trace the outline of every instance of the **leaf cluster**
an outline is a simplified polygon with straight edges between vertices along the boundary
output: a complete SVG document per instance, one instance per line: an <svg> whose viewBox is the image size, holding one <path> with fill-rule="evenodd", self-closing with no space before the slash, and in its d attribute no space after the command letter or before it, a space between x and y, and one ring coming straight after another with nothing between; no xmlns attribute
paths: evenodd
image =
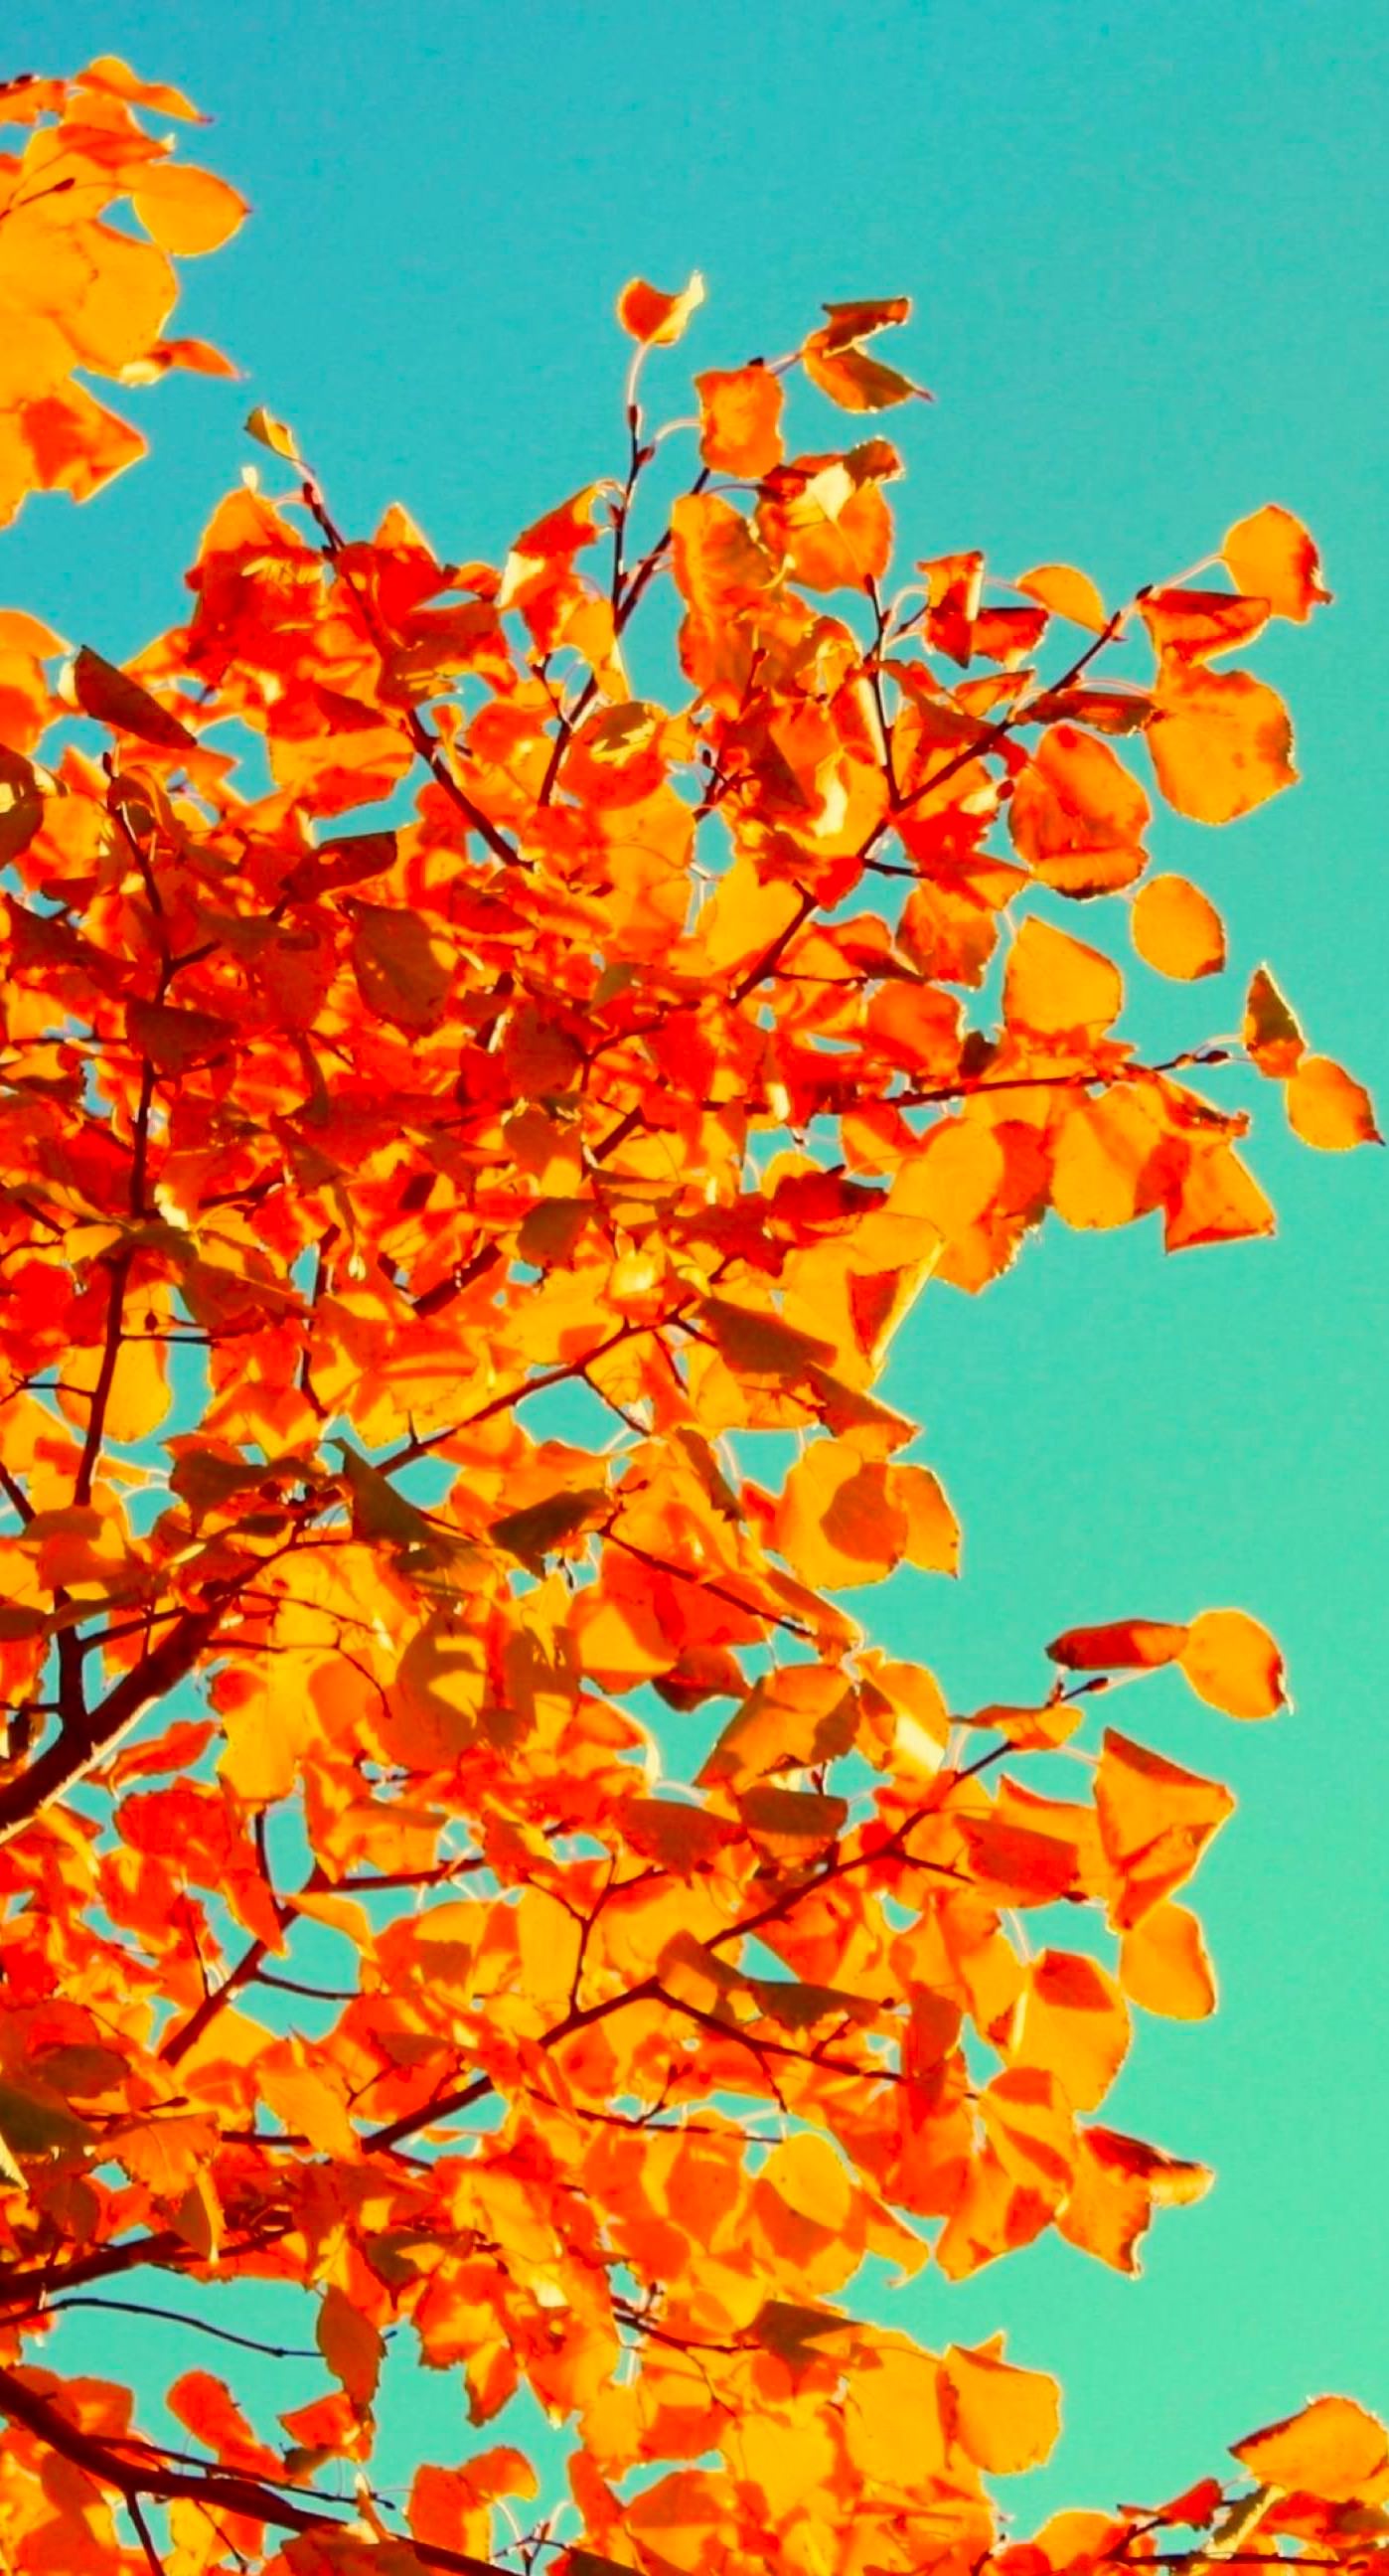
<svg viewBox="0 0 1389 2576"><path fill-rule="evenodd" d="M1064 2515L1010 2544L986 2483L1045 2458L1059 2425L1056 2383L989 2343L935 2354L854 2309L866 2258L961 2278L1048 2231L1126 2272L1155 2213L1204 2191L1204 2167L1103 2121L1136 2013L1208 2016L1215 1978L1185 1892L1230 1794L1092 1714L1163 1666L1233 1719L1271 1717L1286 1697L1274 1640L1241 1610L1078 1626L1052 1643L1031 1705L954 1710L924 1665L884 1657L840 1599L904 1566L954 1576L960 1528L911 1424L876 1392L892 1337L922 1291L981 1291L1051 1222L1088 1231L1153 1218L1169 1251L1267 1233L1273 1222L1219 1074L1252 1063L1314 1146L1373 1137L1366 1094L1306 1039L1265 968L1252 976L1242 1026L1151 1064L1121 1031L1125 976L1092 924L1122 917L1141 968L1193 983L1225 965L1223 925L1194 884L1147 869L1152 795L1208 825L1242 816L1293 780L1287 711L1231 654L1325 598L1311 537L1280 507L1242 521L1209 562L1109 610L1081 572L1047 564L1000 582L975 552L890 569L899 451L884 437L800 453L784 425L796 377L848 415L905 409L920 391L870 345L908 320L906 299L833 305L793 353L697 377L695 422L649 425L645 369L697 310L699 284L627 287L626 465L536 518L499 566L442 559L399 507L366 539L344 534L291 432L260 408L250 425L270 459L214 511L178 622L126 666L12 611L0 618L0 844L7 993L0 1080L1 1664L10 1729L0 1784L0 2555L19 2572L470 2570L548 2549L575 2575L748 2567L1046 2576L1203 2556L1366 2560L1386 2531L1384 2432L1335 2397L1236 2446L1239 2471L1149 2509ZM97 488L140 444L77 380L226 362L165 337L177 256L223 240L242 202L143 127L189 106L111 60L0 94L24 148L0 161L0 502ZM130 2389L44 2366L54 2322L133 2283L143 2315L245 2279L297 2292L318 2393L258 2427L221 2376L189 2369L165 2400L191 2450L136 2430ZM506 2440L417 2472L402 2516L373 2483L374 2404L391 2351L459 2377L478 2428L527 2389L570 2435L567 2494L524 2518L536 2473ZM667 707L638 685L637 648L663 598L675 619L682 694ZM647 506L678 434L698 453L666 508Z"/></svg>

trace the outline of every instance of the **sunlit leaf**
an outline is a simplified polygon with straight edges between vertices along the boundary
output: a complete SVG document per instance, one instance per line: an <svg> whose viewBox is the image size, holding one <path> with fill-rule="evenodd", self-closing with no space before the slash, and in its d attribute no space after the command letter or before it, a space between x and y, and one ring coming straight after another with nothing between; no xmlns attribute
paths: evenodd
<svg viewBox="0 0 1389 2576"><path fill-rule="evenodd" d="M1180 876L1165 874L1147 880L1135 897L1131 919L1134 946L1143 960L1163 975L1187 982L1221 971L1226 959L1225 931L1218 912L1201 890Z"/></svg>
<svg viewBox="0 0 1389 2576"><path fill-rule="evenodd" d="M1267 1630L1245 1613L1234 1609L1201 1612L1191 1623L1177 1660L1192 1688L1203 1700L1237 1718L1256 1719L1273 1715L1286 1703L1281 1652Z"/></svg>
<svg viewBox="0 0 1389 2576"><path fill-rule="evenodd" d="M1321 582L1318 549L1306 528L1289 511L1272 503L1230 528L1222 548L1222 556L1238 591L1266 601L1273 614L1304 623L1316 604L1329 602L1331 594Z"/></svg>
<svg viewBox="0 0 1389 2576"><path fill-rule="evenodd" d="M622 327L641 343L663 347L674 344L681 336L692 314L704 300L705 291L703 277L696 270L683 290L673 293L662 292L639 279L631 281L619 296L617 310Z"/></svg>

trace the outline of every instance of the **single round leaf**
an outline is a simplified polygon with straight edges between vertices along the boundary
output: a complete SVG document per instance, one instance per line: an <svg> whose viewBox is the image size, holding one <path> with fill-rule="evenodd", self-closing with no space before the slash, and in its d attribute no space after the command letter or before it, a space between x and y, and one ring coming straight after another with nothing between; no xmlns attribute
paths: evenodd
<svg viewBox="0 0 1389 2576"><path fill-rule="evenodd" d="M1190 981L1221 971L1226 961L1225 931L1220 916L1203 892L1183 877L1171 874L1155 877L1141 887L1132 905L1131 926L1133 944L1140 957L1158 972L1175 980Z"/></svg>
<svg viewBox="0 0 1389 2576"><path fill-rule="evenodd" d="M684 290L667 294L639 278L629 282L618 298L617 311L621 324L641 345L668 346L679 340L693 312L704 301L705 289L702 274L695 270Z"/></svg>
<svg viewBox="0 0 1389 2576"><path fill-rule="evenodd" d="M1217 1610L1200 1613L1190 1624L1186 1641L1177 1659L1192 1689L1203 1700L1233 1717L1253 1720L1274 1715L1286 1702L1281 1651L1268 1631L1249 1615L1237 1610Z"/></svg>
<svg viewBox="0 0 1389 2576"><path fill-rule="evenodd" d="M1290 1127L1306 1144L1322 1150L1343 1151L1364 1143L1383 1142L1375 1122L1373 1103L1367 1090L1330 1058L1304 1054L1286 1082L1285 1103Z"/></svg>
<svg viewBox="0 0 1389 2576"><path fill-rule="evenodd" d="M1318 550L1307 529L1290 511L1272 503L1233 526L1225 537L1221 555L1239 593L1266 600L1272 613L1296 622L1305 622L1316 604L1329 602L1332 595L1321 581Z"/></svg>
<svg viewBox="0 0 1389 2576"><path fill-rule="evenodd" d="M1287 709L1275 690L1245 672L1217 673L1201 667L1186 667L1168 658L1159 677L1147 739L1161 791L1177 812L1213 826L1236 820L1297 780L1291 757L1292 735Z"/></svg>

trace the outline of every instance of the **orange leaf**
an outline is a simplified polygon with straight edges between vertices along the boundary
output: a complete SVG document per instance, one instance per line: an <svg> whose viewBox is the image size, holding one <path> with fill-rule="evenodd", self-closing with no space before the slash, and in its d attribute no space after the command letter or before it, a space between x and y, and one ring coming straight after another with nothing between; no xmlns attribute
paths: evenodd
<svg viewBox="0 0 1389 2576"><path fill-rule="evenodd" d="M383 2356L382 2338L377 2328L335 2283L329 2285L321 2302L316 2321L316 2340L330 2371L338 2379L351 2403L359 2412L368 2408L375 2392Z"/></svg>
<svg viewBox="0 0 1389 2576"><path fill-rule="evenodd" d="M1176 811L1212 826L1236 820L1296 781L1289 714L1274 689L1245 672L1217 673L1168 661L1160 672L1154 694L1154 712L1146 736L1161 791Z"/></svg>
<svg viewBox="0 0 1389 2576"><path fill-rule="evenodd" d="M94 59L78 77L80 87L149 108L157 114L200 123L206 121L183 93L168 84L143 82L120 57L104 55Z"/></svg>
<svg viewBox="0 0 1389 2576"><path fill-rule="evenodd" d="M1192 1621L1178 1659L1189 1684L1202 1700L1232 1716L1245 1719L1270 1717L1286 1704L1281 1653L1268 1631L1246 1614L1235 1609L1202 1612Z"/></svg>
<svg viewBox="0 0 1389 2576"><path fill-rule="evenodd" d="M1266 600L1245 598L1218 591L1200 591L1177 588L1149 591L1140 602L1140 612L1156 651L1182 664L1203 663L1255 638L1266 625L1269 611Z"/></svg>
<svg viewBox="0 0 1389 2576"><path fill-rule="evenodd" d="M708 371L695 377L702 418L700 452L703 462L717 472L760 481L783 457L783 445L779 427L784 398L781 380L759 361L735 371Z"/></svg>
<svg viewBox="0 0 1389 2576"><path fill-rule="evenodd" d="M1064 1223L1077 1228L1106 1228L1128 1223L1161 1205L1175 1169L1181 1168L1181 1150L1164 1130L1149 1101L1135 1087L1116 1083L1100 1094L1075 1096L1060 1114L1052 1152L1050 1199Z"/></svg>
<svg viewBox="0 0 1389 2576"><path fill-rule="evenodd" d="M1222 971L1226 958L1225 932L1220 916L1203 892L1183 877L1171 874L1154 877L1141 887L1134 900L1131 916L1132 940L1139 956L1157 971L1175 980L1193 980Z"/></svg>
<svg viewBox="0 0 1389 2576"><path fill-rule="evenodd" d="M224 2383L208 2371L193 2370L180 2377L169 2390L165 2402L173 2416L226 2467L251 2475L278 2479L283 2470L279 2455L259 2440Z"/></svg>
<svg viewBox="0 0 1389 2576"><path fill-rule="evenodd" d="M131 1042L159 1074L176 1076L228 1054L236 1034L234 1023L217 1015L136 999L126 1006L126 1027Z"/></svg>
<svg viewBox="0 0 1389 2576"><path fill-rule="evenodd" d="M1094 1038L1106 1030L1122 1009L1123 981L1119 970L1108 957L1034 916L1027 917L1016 936L1006 965L1003 992L1004 1015L1009 1024L1049 1037Z"/></svg>
<svg viewBox="0 0 1389 2576"><path fill-rule="evenodd" d="M1349 2502L1383 2478L1389 2447L1384 2426L1356 2401L1340 2396L1316 2397L1295 2415L1259 2430L1230 2446L1233 2454L1260 2483L1337 2502Z"/></svg>
<svg viewBox="0 0 1389 2576"><path fill-rule="evenodd" d="M834 1346L786 1324L778 1314L746 1308L719 1297L708 1297L702 1306L703 1319L724 1360L740 1374L787 1379L799 1378L810 1364L821 1364L834 1358Z"/></svg>
<svg viewBox="0 0 1389 2576"><path fill-rule="evenodd" d="M705 288L701 272L693 272L685 288L677 293L665 293L641 279L634 279L622 290L617 303L618 318L624 329L643 345L670 346L679 340L693 313L704 300Z"/></svg>
<svg viewBox="0 0 1389 2576"><path fill-rule="evenodd" d="M485 2557L490 2546L490 2513L481 2505L467 2472L423 2462L415 2471L405 2512L412 2537L423 2546L465 2552L473 2557Z"/></svg>
<svg viewBox="0 0 1389 2576"><path fill-rule="evenodd" d="M905 1515L906 1535L903 1551L906 1561L925 1571L953 1575L959 1572L961 1539L960 1526L935 1475L923 1466L893 1463L886 1471L892 1503Z"/></svg>
<svg viewBox="0 0 1389 2576"><path fill-rule="evenodd" d="M1171 2157L1134 2139L1096 2125L1078 2136L1074 2182L1056 2221L1060 2234L1080 2249L1126 2273L1135 2274L1140 2268L1136 2247L1158 2206L1186 2206L1202 2197L1213 2179L1208 2168Z"/></svg>
<svg viewBox="0 0 1389 2576"><path fill-rule="evenodd" d="M855 1739L856 1719L853 1690L842 1673L824 1664L789 1665L758 1681L707 1757L699 1777L702 1785L726 1779L737 1787L783 1769L801 1769L824 1763L849 1750Z"/></svg>
<svg viewBox="0 0 1389 2576"><path fill-rule="evenodd" d="M1305 622L1316 604L1328 602L1332 595L1321 583L1318 550L1308 531L1292 513L1272 503L1232 527L1225 537L1221 555L1239 592L1266 600L1272 613L1296 622Z"/></svg>
<svg viewBox="0 0 1389 2576"><path fill-rule="evenodd" d="M1128 885L1146 864L1141 837L1152 815L1149 800L1140 785L1107 743L1071 724L1059 724L1044 733L1029 762L1016 779L1008 810L1009 831L1016 848L1042 881L1063 893L1082 896Z"/></svg>
<svg viewBox="0 0 1389 2576"><path fill-rule="evenodd" d="M1225 1787L1183 1768L1108 1728L1095 1778L1094 1792L1103 1852L1115 1875L1109 1910L1111 1924L1121 1932L1132 1927L1191 1876L1207 1843L1233 1811L1235 1800Z"/></svg>
<svg viewBox="0 0 1389 2576"><path fill-rule="evenodd" d="M811 333L803 346L803 361L807 378L842 409L855 413L876 412L914 398L930 400L931 396L898 371L887 366L856 345L838 342L830 330Z"/></svg>
<svg viewBox="0 0 1389 2576"><path fill-rule="evenodd" d="M1290 1126L1306 1144L1328 1151L1348 1150L1363 1143L1382 1143L1369 1092L1332 1059L1303 1053L1287 1082L1284 1101Z"/></svg>
<svg viewBox="0 0 1389 2576"><path fill-rule="evenodd" d="M355 928L352 951L354 973L367 1006L406 1031L423 1031L436 1025L441 1018L452 978L452 958L447 941L413 911L389 909L354 901Z"/></svg>
<svg viewBox="0 0 1389 2576"><path fill-rule="evenodd" d="M949 2346L942 2360L945 2380L943 2409L952 2437L986 2475L1013 2475L1046 2462L1061 2431L1060 2386L1046 2373L1022 2369L1003 2360L998 2339L977 2349Z"/></svg>
<svg viewBox="0 0 1389 2576"><path fill-rule="evenodd" d="M1073 1628L1056 1637L1045 1649L1050 1659L1070 1669L1107 1671L1131 1669L1151 1669L1175 1660L1183 1651L1189 1632L1185 1625L1130 1618L1097 1626Z"/></svg>
<svg viewBox="0 0 1389 2576"><path fill-rule="evenodd" d="M829 318L822 335L830 348L841 348L873 335L881 329L901 325L910 318L911 302L905 295L889 298L863 299L826 303L822 308Z"/></svg>
<svg viewBox="0 0 1389 2576"><path fill-rule="evenodd" d="M1126 2053L1129 2040L1129 2016L1117 1984L1098 1963L1082 1955L1047 1948L1032 1964L1009 2054L1013 2066L1035 2066L1053 2075L1075 2110L1094 2110L1107 2094Z"/></svg>
<svg viewBox="0 0 1389 2576"><path fill-rule="evenodd" d="M1119 1960L1119 1981L1130 1998L1148 2012L1180 2020L1203 2019L1215 2011L1217 1999L1215 1981L1197 1918L1189 1909L1172 1902L1162 1902L1122 1936Z"/></svg>
<svg viewBox="0 0 1389 2576"><path fill-rule="evenodd" d="M132 195L134 210L147 231L164 250L179 256L197 255L220 247L236 232L249 210L246 203L231 186L207 170L169 161L154 161L143 170Z"/></svg>
<svg viewBox="0 0 1389 2576"><path fill-rule="evenodd" d="M1063 564L1043 564L1020 576L1013 586L1037 601L1052 613L1096 633L1103 633L1108 622L1101 595L1089 575Z"/></svg>
<svg viewBox="0 0 1389 2576"><path fill-rule="evenodd" d="M1190 1139L1189 1162L1167 1192L1164 1243L1169 1252L1197 1245L1223 1242L1274 1233L1276 1220L1270 1203L1232 1148L1218 1137Z"/></svg>

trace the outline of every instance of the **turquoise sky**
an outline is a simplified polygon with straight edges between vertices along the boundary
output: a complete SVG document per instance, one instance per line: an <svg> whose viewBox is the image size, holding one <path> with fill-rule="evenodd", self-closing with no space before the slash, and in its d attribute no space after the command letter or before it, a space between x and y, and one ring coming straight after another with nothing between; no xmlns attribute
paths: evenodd
<svg viewBox="0 0 1389 2576"><path fill-rule="evenodd" d="M184 86L218 118L206 156L254 200L255 218L232 249L190 271L180 322L238 356L251 388L173 380L141 407L156 458L83 512L33 505L7 539L0 593L118 657L178 614L178 577L211 505L247 456L238 426L251 399L291 419L349 526L404 497L444 555L494 554L539 510L620 461L615 290L636 270L670 286L701 265L711 300L686 346L700 366L794 345L825 297L910 291L918 312L905 360L939 397L906 425L910 480L897 497L904 556L979 543L1003 574L1047 558L1085 563L1112 599L1204 556L1235 517L1277 498L1315 525L1337 602L1308 632L1280 628L1256 664L1292 695L1304 786L1227 833L1158 821L1157 859L1195 873L1228 917L1233 968L1222 982L1145 998L1136 1028L1161 1042L1231 1029L1249 968L1267 956L1318 1044L1388 1093L1379 708L1388 572L1381 505L1386 21L1363 0L1041 0L763 8L732 0L687 5L178 7L46 0L11 17L4 69L64 70L105 49ZM956 1706L1033 1691L1042 1641L1068 1622L1238 1602L1270 1620L1287 1648L1298 1714L1267 1728L1234 1727L1161 1676L1122 1721L1236 1786L1242 1803L1198 1885L1222 1980L1222 2014L1205 2028L1146 2023L1107 2117L1220 2169L1211 2200L1159 2223L1137 2285L1048 2245L953 2289L926 2273L893 2313L932 2344L1011 2326L1015 2357L1060 2371L1068 2426L1052 2469L1013 2491L1023 2526L1056 2502L1160 2497L1219 2461L1220 2445L1326 2387L1389 2396L1381 2195L1385 2128L1384 1159L1314 1157L1289 1139L1268 1085L1252 1162L1281 1209L1278 1241L1163 1260L1150 1229L1079 1239L1056 1226L981 1303L929 1291L900 1343L886 1393L915 1412L968 1533L964 1583L899 1585L875 1597L879 1633L935 1664ZM470 2447L450 2389L396 2391L388 2449L402 2479L426 2401L438 2457ZM266 2403L298 2403L307 2375L263 2367ZM81 2357L133 2366L93 2319Z"/></svg>

